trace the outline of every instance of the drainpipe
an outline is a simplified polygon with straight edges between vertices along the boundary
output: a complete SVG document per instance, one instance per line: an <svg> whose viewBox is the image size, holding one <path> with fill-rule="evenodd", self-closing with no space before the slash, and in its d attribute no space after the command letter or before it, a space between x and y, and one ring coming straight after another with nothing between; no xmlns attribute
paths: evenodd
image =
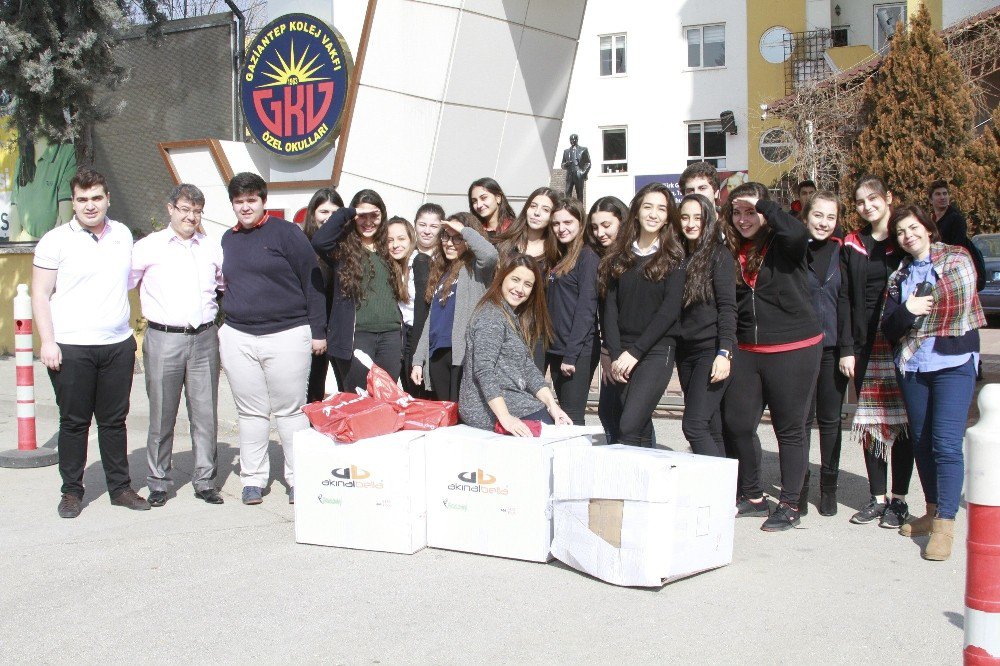
<svg viewBox="0 0 1000 666"><path fill-rule="evenodd" d="M237 22L236 37L236 45L234 57L234 99L235 103L234 110L234 141L244 141L245 136L241 106L241 76L245 53L245 40L246 36L245 27L246 21L244 13L239 9L234 0L224 0L236 17Z"/></svg>

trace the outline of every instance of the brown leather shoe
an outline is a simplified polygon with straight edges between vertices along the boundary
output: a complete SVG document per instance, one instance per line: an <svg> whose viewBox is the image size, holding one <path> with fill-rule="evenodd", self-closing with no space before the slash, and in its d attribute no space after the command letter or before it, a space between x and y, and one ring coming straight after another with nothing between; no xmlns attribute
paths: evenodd
<svg viewBox="0 0 1000 666"><path fill-rule="evenodd" d="M138 510L142 511L149 510L150 506L147 500L138 495L133 489L128 488L111 499L111 504L117 506L122 506L134 510Z"/></svg>
<svg viewBox="0 0 1000 666"><path fill-rule="evenodd" d="M82 506L81 499L74 495L70 494L63 494L57 509L59 517L70 519L78 517L82 510Z"/></svg>

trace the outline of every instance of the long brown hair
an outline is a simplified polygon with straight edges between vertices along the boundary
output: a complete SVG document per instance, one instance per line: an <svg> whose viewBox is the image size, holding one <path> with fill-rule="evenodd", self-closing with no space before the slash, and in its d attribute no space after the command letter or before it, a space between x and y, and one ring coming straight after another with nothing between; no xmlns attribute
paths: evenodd
<svg viewBox="0 0 1000 666"><path fill-rule="evenodd" d="M408 287L410 264L409 260L417 246L416 241L416 233L412 224L406 219L400 216L394 216L385 223L386 233L388 237L388 228L396 223L403 226L407 234L409 244L407 252L402 259L399 260L389 257L391 261L399 266L401 272L401 276L405 287L406 299L398 299L402 303L410 304L409 289Z"/></svg>
<svg viewBox="0 0 1000 666"><path fill-rule="evenodd" d="M485 177L473 181L468 190L468 197L470 213L474 215L480 222L484 230L488 220L481 219L474 209L472 203L472 191L477 187L481 187L500 199L498 206L497 217L497 225L493 232L494 233L504 232L515 219L515 214L509 202L507 197L499 183L494 179L489 177Z"/></svg>
<svg viewBox="0 0 1000 666"><path fill-rule="evenodd" d="M745 242L750 243L746 258L746 272L752 275L758 272L763 262L765 248L775 232L765 223L753 239L745 239L737 230L733 221L733 204L735 199L749 195L755 197L759 200L770 200L770 194L766 187L758 182L747 182L734 189L729 195L726 204L722 207L722 216L726 243L734 257L738 282L745 283L743 270L739 262L740 250Z"/></svg>
<svg viewBox="0 0 1000 666"><path fill-rule="evenodd" d="M302 227L307 237L311 239L320 226L316 219L316 212L319 207L326 203L333 203L338 209L344 207L344 203L342 198L338 192L333 188L321 188L314 193L308 205Z"/></svg>
<svg viewBox="0 0 1000 666"><path fill-rule="evenodd" d="M548 187L540 187L530 194L516 219L505 231L496 235L494 240L502 261L511 256L526 252L529 229L527 217L530 206L537 197L542 196L549 198L552 203L554 213L559 203L560 197L555 191ZM560 253L559 246L550 225L543 230L544 251L542 256L546 266L551 267L558 261Z"/></svg>
<svg viewBox="0 0 1000 666"><path fill-rule="evenodd" d="M522 253L514 256L497 271L493 281L477 306L477 310L485 304L490 303L498 307L506 314L504 306L506 302L502 290L504 280L515 268L524 267L533 273L535 282L531 292L527 299L514 310L518 318L518 322L522 336L530 352L540 339L546 347L552 338L552 328L545 295L545 285L544 278L535 258ZM516 330L518 326L510 319L511 327Z"/></svg>
<svg viewBox="0 0 1000 666"><path fill-rule="evenodd" d="M602 257L606 254L607 250L598 240L592 228L592 219L595 214L599 212L609 212L617 218L620 230L628 215L628 208L621 200L614 196L609 195L598 199L592 206L589 212L585 228L585 241L598 255Z"/></svg>
<svg viewBox="0 0 1000 666"><path fill-rule="evenodd" d="M684 257L684 252L676 233L678 210L673 197L668 187L662 183L654 182L646 185L637 192L630 205L627 220L621 224L614 243L605 254L599 269L599 290L602 297L606 294L608 286L612 280L617 280L636 263L636 257L631 249L633 243L640 235L640 213L644 198L651 193L660 193L665 196L668 208L668 219L659 232L659 248L643 268L644 277L651 282L661 281L668 274L679 266Z"/></svg>
<svg viewBox="0 0 1000 666"><path fill-rule="evenodd" d="M558 211L564 210L577 220L580 226L580 230L576 237L568 244L564 245L560 243L559 248L561 259L551 268L551 273L558 277L564 276L575 268L576 264L585 245L585 222L586 218L583 205L580 201L574 198L561 198L556 204L552 212L553 216Z"/></svg>
<svg viewBox="0 0 1000 666"><path fill-rule="evenodd" d="M684 204L689 201L697 203L701 210L701 230L698 239L694 241L692 248L686 238L684 242L687 258L685 282L683 296L683 307L696 303L711 303L714 299L712 280L715 253L723 248L720 235L718 218L714 203L702 194L691 193L683 197L678 208L679 212ZM684 237L680 230L682 225L678 215L677 229L679 239Z"/></svg>
<svg viewBox="0 0 1000 666"><path fill-rule="evenodd" d="M443 224L439 234L438 247L432 257L428 281L424 296L426 302L430 303L439 284L441 287L439 299L442 306L447 302L452 286L458 277L460 271L464 266L471 272L471 267L476 259L475 253L465 243L465 249L453 260L448 260L441 245L441 240L447 232ZM471 228L480 234L485 235L482 225L475 215L465 212L458 212L448 217L447 221L456 221L467 227Z"/></svg>
<svg viewBox="0 0 1000 666"><path fill-rule="evenodd" d="M360 303L366 298L363 287L365 272L371 280L375 275L374 260L362 243L356 227L347 233L331 254L337 263L342 295ZM399 264L388 255L387 238L387 214L384 202L378 193L369 189L364 189L355 194L350 203L350 208L356 208L359 203L367 203L375 206L380 210L381 218L374 237L375 254L383 260L390 272L391 278L390 283L397 301L408 301L408 289Z"/></svg>

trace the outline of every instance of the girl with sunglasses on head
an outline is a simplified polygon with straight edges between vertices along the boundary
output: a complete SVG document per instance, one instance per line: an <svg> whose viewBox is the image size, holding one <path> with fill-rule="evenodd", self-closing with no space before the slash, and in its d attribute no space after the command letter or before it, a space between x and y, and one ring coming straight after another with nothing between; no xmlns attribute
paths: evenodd
<svg viewBox="0 0 1000 666"><path fill-rule="evenodd" d="M549 315L552 323L552 342L546 355L546 364L560 403L575 425L583 425L590 385L599 357L599 347L596 332L598 302L597 277L600 259L590 246L585 243L585 216L583 206L577 199L563 199L557 202L552 213L552 232L559 242L560 258L550 270L546 292Z"/></svg>
<svg viewBox="0 0 1000 666"><path fill-rule="evenodd" d="M807 256L808 235L804 225L771 200L766 186L752 181L734 189L722 211L727 243L736 260L737 333L738 350L731 361L731 378L723 406L724 435L738 453L740 490L737 506L739 516L768 516L761 529L768 532L791 529L800 523L798 502L806 470L805 424L809 398L815 386L822 352L822 333L813 309L807 281ZM781 479L781 490L778 508L770 514L761 479L761 449L755 437L765 403L768 407L778 444Z"/></svg>
<svg viewBox="0 0 1000 666"><path fill-rule="evenodd" d="M721 241L720 226L713 201L700 194L688 194L681 201L677 223L677 233L684 246L684 259L682 265L686 270L682 309L677 330L677 368L684 396L682 431L695 454L726 457L721 420L721 405L729 380L731 362L736 344L736 305L735 276L732 253Z"/></svg>
<svg viewBox="0 0 1000 666"><path fill-rule="evenodd" d="M495 244L498 235L506 231L515 220L515 214L499 183L493 178L486 177L475 180L469 187L468 194L470 212L477 218L483 228L485 237Z"/></svg>
<svg viewBox="0 0 1000 666"><path fill-rule="evenodd" d="M323 188L315 192L306 209L306 215L302 225L302 230L311 241L316 232L330 217L337 210L344 207L344 203L339 193L334 188ZM330 362L327 354L313 356L307 386L307 402L324 400L327 374ZM324 285L327 319L329 319L332 303L332 273L326 261L320 261L319 265Z"/></svg>
<svg viewBox="0 0 1000 666"><path fill-rule="evenodd" d="M677 209L669 189L661 183L652 183L641 188L632 201L627 219L599 267L599 289L604 295L603 322L606 342L612 359L611 375L614 381L623 385L620 442L629 445L651 447L653 443L652 415L667 386L673 369L675 340L667 333L680 317L684 283L683 250L676 236L675 225Z"/></svg>
<svg viewBox="0 0 1000 666"><path fill-rule="evenodd" d="M439 400L458 401L463 363L466 351L466 330L474 309L493 278L498 260L497 250L481 233L482 227L473 215L463 212L450 216L441 226L439 247L433 258L426 290L423 297L429 304L429 313L415 350L411 365L411 379L415 384L424 386Z"/></svg>
<svg viewBox="0 0 1000 666"><path fill-rule="evenodd" d="M352 199L350 206L337 210L312 238L313 247L332 268L333 299L328 328L328 354L332 357L341 391L354 392L367 385L367 368L353 356L356 348L362 351L398 381L402 347L400 335L402 319L398 303L409 299L402 268L388 253L385 203L377 192L366 188L358 192Z"/></svg>
<svg viewBox="0 0 1000 666"><path fill-rule="evenodd" d="M468 327L465 378L460 389L459 412L464 424L492 431L498 423L513 436L529 437L533 434L524 420L531 420L551 424L569 425L571 421L558 404L542 373L533 363L531 352L537 341L550 336L550 325L545 300L542 276L535 259L520 253L503 265L477 306Z"/></svg>

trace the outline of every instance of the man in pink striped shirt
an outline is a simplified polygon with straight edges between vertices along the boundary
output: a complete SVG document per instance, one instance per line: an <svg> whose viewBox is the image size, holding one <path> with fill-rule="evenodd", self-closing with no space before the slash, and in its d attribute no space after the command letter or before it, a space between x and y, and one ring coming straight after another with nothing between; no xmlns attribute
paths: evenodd
<svg viewBox="0 0 1000 666"><path fill-rule="evenodd" d="M142 347L150 417L147 445L149 505L161 508L166 502L172 484L172 452L174 431L182 389L185 393L194 458L192 482L196 497L210 504L223 504L223 499L215 486L217 466L217 411L220 362L216 318L218 311L217 292L223 289L221 244L202 232L201 221L205 198L197 186L182 184L174 188L167 204L170 226L138 241L133 248L130 288L138 284L142 311L148 325Z"/></svg>

